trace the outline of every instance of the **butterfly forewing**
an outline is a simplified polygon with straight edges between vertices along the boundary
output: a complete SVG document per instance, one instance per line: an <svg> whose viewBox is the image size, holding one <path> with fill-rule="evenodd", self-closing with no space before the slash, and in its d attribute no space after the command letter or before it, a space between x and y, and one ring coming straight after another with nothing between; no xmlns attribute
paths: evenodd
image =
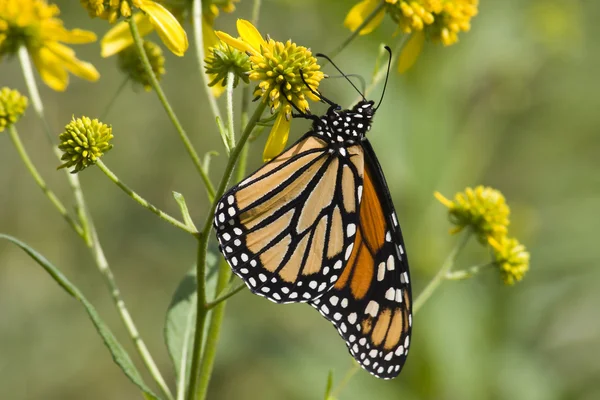
<svg viewBox="0 0 600 400"><path fill-rule="evenodd" d="M333 286L351 254L358 223L359 194L362 183L364 154L361 147L357 145L346 147L341 153L332 149L327 141L309 133L276 158L269 162L223 196L217 206L214 223L221 250L234 272L243 279L252 292L266 297L275 302L304 302L316 299Z"/></svg>
<svg viewBox="0 0 600 400"><path fill-rule="evenodd" d="M352 356L368 371L378 377L390 379L398 375L405 361L408 351L412 321L412 302L407 259L404 253L404 245L397 219L380 167L369 143L365 140L363 144L366 155L364 171L364 188L360 205L359 222L352 253L339 279L331 290L321 297L310 302L320 313L333 323L345 341Z"/></svg>

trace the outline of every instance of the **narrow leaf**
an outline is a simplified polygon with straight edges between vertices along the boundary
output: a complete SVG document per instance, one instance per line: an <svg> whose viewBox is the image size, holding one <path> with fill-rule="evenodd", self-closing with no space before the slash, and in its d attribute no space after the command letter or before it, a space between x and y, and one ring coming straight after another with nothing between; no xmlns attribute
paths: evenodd
<svg viewBox="0 0 600 400"><path fill-rule="evenodd" d="M325 400L329 400L330 398L331 393L333 385L333 370L329 370L326 386L325 394L324 398Z"/></svg>
<svg viewBox="0 0 600 400"><path fill-rule="evenodd" d="M198 231L189 213L189 211L183 195L177 192L173 191L172 193L174 198L178 204L180 208L184 222L188 227L192 228L196 231Z"/></svg>
<svg viewBox="0 0 600 400"><path fill-rule="evenodd" d="M93 323L98 333L111 353L114 361L131 381L142 390L146 398L157 400L159 399L144 382L134 364L128 354L115 337L108 327L102 320L93 306L73 284L54 266L42 255L26 244L11 236L0 233L0 239L6 239L19 247L35 260L39 265L43 267L60 286L68 293L82 304Z"/></svg>

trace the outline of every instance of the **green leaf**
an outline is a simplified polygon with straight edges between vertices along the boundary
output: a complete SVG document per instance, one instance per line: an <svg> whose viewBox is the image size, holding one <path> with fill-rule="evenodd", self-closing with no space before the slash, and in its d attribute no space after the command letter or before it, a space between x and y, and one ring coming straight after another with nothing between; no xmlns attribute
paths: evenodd
<svg viewBox="0 0 600 400"><path fill-rule="evenodd" d="M178 399L187 386L191 364L191 354L193 349L194 331L196 319L196 294L197 290L196 277L196 267L194 266L184 277L178 286L174 294L166 316L165 326L164 330L166 345L174 367L177 379L177 387ZM206 288L208 294L215 290L217 265L218 258L214 254L209 252L207 255L207 281Z"/></svg>
<svg viewBox="0 0 600 400"><path fill-rule="evenodd" d="M324 399L327 400L331 399L330 395L332 390L333 384L333 370L329 370L326 387Z"/></svg>
<svg viewBox="0 0 600 400"><path fill-rule="evenodd" d="M111 353L114 361L131 381L142 390L146 398L157 400L159 399L144 382L142 378L128 354L115 337L107 326L102 320L93 306L73 284L54 266L42 255L26 244L11 236L0 233L0 239L5 239L18 246L30 256L51 275L54 280L69 294L81 303L85 309L100 336Z"/></svg>
<svg viewBox="0 0 600 400"><path fill-rule="evenodd" d="M177 192L173 191L172 194L174 198L178 204L180 208L184 222L188 227L192 228L196 231L198 231L189 213L189 211L183 195Z"/></svg>

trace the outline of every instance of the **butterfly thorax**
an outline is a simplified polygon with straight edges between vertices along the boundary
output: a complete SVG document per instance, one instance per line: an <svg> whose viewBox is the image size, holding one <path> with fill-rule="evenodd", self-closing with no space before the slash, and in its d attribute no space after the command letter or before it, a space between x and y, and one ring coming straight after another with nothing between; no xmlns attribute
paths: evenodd
<svg viewBox="0 0 600 400"><path fill-rule="evenodd" d="M370 129L375 109L373 101L361 101L355 105L352 109L344 110L334 106L330 107L325 115L314 121L313 126L313 131L318 135L322 136L328 141L334 143L354 143L362 140Z"/></svg>

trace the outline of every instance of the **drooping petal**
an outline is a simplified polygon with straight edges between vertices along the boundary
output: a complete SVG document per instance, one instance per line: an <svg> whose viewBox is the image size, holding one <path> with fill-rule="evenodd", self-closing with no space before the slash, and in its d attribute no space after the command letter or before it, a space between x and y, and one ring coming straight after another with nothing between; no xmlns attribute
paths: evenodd
<svg viewBox="0 0 600 400"><path fill-rule="evenodd" d="M209 53L209 49L217 44L219 40L214 31L211 25L209 20L203 16L202 23L203 43L204 53L206 57ZM211 86L211 91L213 96L217 98L224 93L225 89L220 83L215 85ZM210 82L217 76L214 74L208 74Z"/></svg>
<svg viewBox="0 0 600 400"><path fill-rule="evenodd" d="M163 6L150 0L145 0L140 4L140 9L148 14L151 22L163 42L171 52L178 56L183 56L188 47L188 41L186 32L175 17Z"/></svg>
<svg viewBox="0 0 600 400"><path fill-rule="evenodd" d="M290 129L290 121L286 118L285 113L282 108L278 114L265 146L263 154L263 161L266 163L278 155L284 150L287 143Z"/></svg>
<svg viewBox="0 0 600 400"><path fill-rule="evenodd" d="M51 38L54 40L69 44L83 44L95 42L97 38L96 34L90 31L79 29L68 30L63 27L59 20L46 23L44 27L44 36Z"/></svg>
<svg viewBox="0 0 600 400"><path fill-rule="evenodd" d="M242 39L257 51L260 51L261 45L266 45L266 42L258 30L249 21L242 19L238 19L236 25L239 34Z"/></svg>
<svg viewBox="0 0 600 400"><path fill-rule="evenodd" d="M121 21L106 33L101 42L101 53L102 57L109 57L119 52L133 44L133 38L130 31L129 24L125 21ZM138 13L133 16L134 20L142 37L155 30L148 16L142 13Z"/></svg>
<svg viewBox="0 0 600 400"><path fill-rule="evenodd" d="M233 47L237 49L251 54L252 55L259 55L259 52L257 51L247 43L242 40L234 38L230 35L224 32L220 31L215 31L216 36L222 41Z"/></svg>
<svg viewBox="0 0 600 400"><path fill-rule="evenodd" d="M344 22L344 25L352 31L354 31L364 22L367 17L377 9L382 2L379 0L363 0L363 1L355 5L348 13ZM385 14L385 10L383 7L375 16L358 34L363 35L370 33L378 26L379 26L383 19Z"/></svg>
<svg viewBox="0 0 600 400"><path fill-rule="evenodd" d="M75 53L72 49L57 42L47 44L47 49L53 53L62 63L65 68L70 72L79 77L91 81L96 81L100 78L100 74L92 64L79 60L75 55Z"/></svg>
<svg viewBox="0 0 600 400"><path fill-rule="evenodd" d="M32 58L35 66L45 84L55 91L64 91L68 85L69 81L68 73L56 55L46 48L42 48L37 52L32 54Z"/></svg>
<svg viewBox="0 0 600 400"><path fill-rule="evenodd" d="M425 40L425 35L423 31L419 31L412 34L408 41L401 52L399 56L398 63L398 73L404 73L414 65L418 58L423 48Z"/></svg>

